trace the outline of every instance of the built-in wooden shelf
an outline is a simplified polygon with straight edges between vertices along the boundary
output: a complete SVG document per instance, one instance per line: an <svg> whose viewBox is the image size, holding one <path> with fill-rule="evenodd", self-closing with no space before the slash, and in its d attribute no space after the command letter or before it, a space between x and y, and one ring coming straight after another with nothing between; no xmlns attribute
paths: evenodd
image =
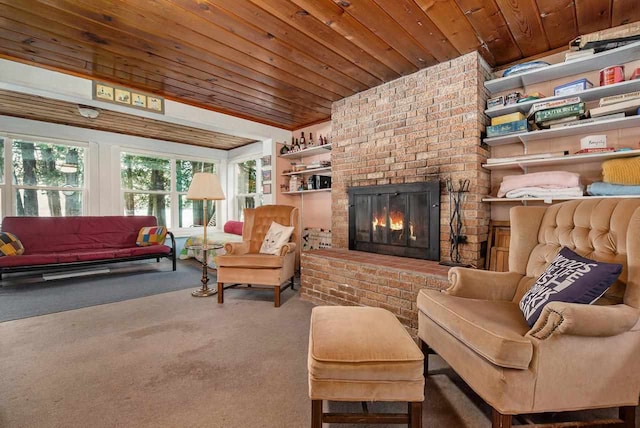
<svg viewBox="0 0 640 428"><path fill-rule="evenodd" d="M327 175L331 175L331 167L321 167L317 168L308 168L304 170L286 173L280 174L284 176L300 175L304 175L315 174L319 172L324 172L326 176Z"/></svg>
<svg viewBox="0 0 640 428"><path fill-rule="evenodd" d="M582 163L607 160L607 159L640 156L640 149L632 150L612 152L593 153L568 155L564 156L548 158L505 162L499 163L484 164L483 167L490 170L501 170L542 166L555 165L561 165L574 164L578 162Z"/></svg>
<svg viewBox="0 0 640 428"><path fill-rule="evenodd" d="M282 194L300 194L309 193L324 192L331 191L331 188L325 188L323 189L318 189L308 190L296 191L282 192Z"/></svg>
<svg viewBox="0 0 640 428"><path fill-rule="evenodd" d="M279 155L281 158L294 159L299 159L310 156L326 153L330 151L332 144L324 144L326 145L321 145L301 150L294 152L290 152L285 154Z"/></svg>
<svg viewBox="0 0 640 428"><path fill-rule="evenodd" d="M640 91L640 78L634 80L626 81L611 85L595 87L581 92L563 96L551 96L540 99L523 102L485 110L485 114L491 118L516 112L520 112L527 115L533 104L540 102L544 102L564 99L579 96L583 102L595 101L605 97L623 94L631 92Z"/></svg>
<svg viewBox="0 0 640 428"><path fill-rule="evenodd" d="M543 140L547 141L554 138L605 131L619 129L636 127L640 126L640 116L636 115L627 117L603 120L595 122L563 127L510 134L502 136L486 138L482 141L489 146L496 146L515 143L526 143L534 141Z"/></svg>
<svg viewBox="0 0 640 428"><path fill-rule="evenodd" d="M533 84L567 77L586 72L598 70L613 65L626 63L640 57L640 42L636 42L622 47L606 51L579 59L567 62L560 63L518 74L486 81L485 86L492 95L501 92L524 87Z"/></svg>
<svg viewBox="0 0 640 428"><path fill-rule="evenodd" d="M627 199L632 198L640 198L640 195L613 195L611 196L583 196L567 197L533 198L505 198L489 197L481 199L484 202L503 202L507 203L526 202L537 202L552 203L558 201L577 200L597 198L623 198Z"/></svg>

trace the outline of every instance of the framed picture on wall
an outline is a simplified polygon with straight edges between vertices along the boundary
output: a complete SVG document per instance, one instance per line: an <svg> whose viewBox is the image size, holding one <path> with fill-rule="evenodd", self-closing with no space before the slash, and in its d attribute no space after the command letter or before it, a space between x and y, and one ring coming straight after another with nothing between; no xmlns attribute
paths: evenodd
<svg viewBox="0 0 640 428"><path fill-rule="evenodd" d="M261 158L262 164L263 167L267 166L271 166L271 155L267 155Z"/></svg>
<svg viewBox="0 0 640 428"><path fill-rule="evenodd" d="M271 180L271 170L269 169L267 170L262 170L262 178L263 182L270 182Z"/></svg>
<svg viewBox="0 0 640 428"><path fill-rule="evenodd" d="M271 185L270 183L267 183L263 184L263 194L271 194Z"/></svg>

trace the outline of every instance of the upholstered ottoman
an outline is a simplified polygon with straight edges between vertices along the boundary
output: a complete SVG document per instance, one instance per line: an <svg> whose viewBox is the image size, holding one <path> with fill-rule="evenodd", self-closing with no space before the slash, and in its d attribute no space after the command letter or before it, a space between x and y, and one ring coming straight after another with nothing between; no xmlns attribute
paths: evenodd
<svg viewBox="0 0 640 428"><path fill-rule="evenodd" d="M321 428L323 423L407 423L409 427L418 428L422 426L421 421L422 404L424 397L423 354L402 325L392 313L382 308L361 307L319 306L312 310L308 353L309 395L312 401L312 428ZM323 413L323 400L342 401L375 401L408 402L408 413L392 414L368 413L365 402L363 406L364 413Z"/></svg>

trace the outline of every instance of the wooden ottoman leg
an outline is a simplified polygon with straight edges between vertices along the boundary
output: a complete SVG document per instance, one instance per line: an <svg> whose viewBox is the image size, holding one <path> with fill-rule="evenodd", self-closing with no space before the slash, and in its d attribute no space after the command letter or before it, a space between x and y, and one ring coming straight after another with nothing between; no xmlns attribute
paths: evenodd
<svg viewBox="0 0 640 428"><path fill-rule="evenodd" d="M409 402L408 404L409 424L409 428L422 428L422 402Z"/></svg>
<svg viewBox="0 0 640 428"><path fill-rule="evenodd" d="M224 299L223 295L224 291L224 285L222 282L218 282L217 285L218 290L217 293L217 299L219 304L220 304L224 303Z"/></svg>
<svg viewBox="0 0 640 428"><path fill-rule="evenodd" d="M323 400L312 400L312 409L311 424L311 428L322 428Z"/></svg>

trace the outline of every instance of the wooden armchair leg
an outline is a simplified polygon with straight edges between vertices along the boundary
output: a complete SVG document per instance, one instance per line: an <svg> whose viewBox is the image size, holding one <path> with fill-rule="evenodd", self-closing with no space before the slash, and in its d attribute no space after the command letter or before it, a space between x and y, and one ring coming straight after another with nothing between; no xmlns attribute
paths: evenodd
<svg viewBox="0 0 640 428"><path fill-rule="evenodd" d="M424 355L424 376L426 377L428 376L429 360L429 355L433 353L433 352L427 343L420 339L419 338L421 349Z"/></svg>
<svg viewBox="0 0 640 428"><path fill-rule="evenodd" d="M311 428L322 428L322 424L323 402L322 400L312 400L312 415Z"/></svg>
<svg viewBox="0 0 640 428"><path fill-rule="evenodd" d="M409 428L422 428L422 402L409 402L408 404L409 424Z"/></svg>
<svg viewBox="0 0 640 428"><path fill-rule="evenodd" d="M624 428L635 428L636 426L635 421L636 417L636 407L632 406L625 406L619 408L619 418L622 420Z"/></svg>
<svg viewBox="0 0 640 428"><path fill-rule="evenodd" d="M274 289L274 306L276 307L280 307L280 286L275 286Z"/></svg>
<svg viewBox="0 0 640 428"><path fill-rule="evenodd" d="M506 415L502 414L495 409L492 409L492 428L512 428L512 415Z"/></svg>
<svg viewBox="0 0 640 428"><path fill-rule="evenodd" d="M295 290L294 277L291 277L291 289L294 290Z"/></svg>
<svg viewBox="0 0 640 428"><path fill-rule="evenodd" d="M224 285L222 282L218 282L217 285L218 290L217 293L218 304L222 304L224 303L224 299L223 295L224 291Z"/></svg>

